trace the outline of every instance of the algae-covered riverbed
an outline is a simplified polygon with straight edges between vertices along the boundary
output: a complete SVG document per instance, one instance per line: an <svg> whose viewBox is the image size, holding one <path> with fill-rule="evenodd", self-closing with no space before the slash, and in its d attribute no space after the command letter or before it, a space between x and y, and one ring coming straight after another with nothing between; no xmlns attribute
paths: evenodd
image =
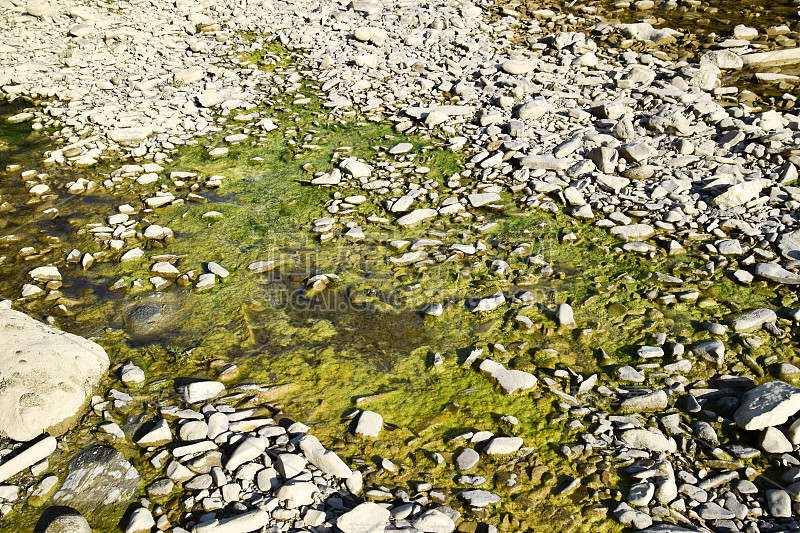
<svg viewBox="0 0 800 533"><path fill-rule="evenodd" d="M401 506L447 506L459 531L619 531L648 522L618 512L639 484L655 479L640 513L690 525L705 517L705 500L665 496L661 478L690 485L731 472L765 487L782 479L770 449L756 433L740 434L731 421L745 387L776 378L793 383L800 362L795 327L796 289L748 275L754 264L776 260L776 239L745 229L743 204L753 211L794 201L794 181L777 175L794 156L788 134L760 138L749 130L728 146L732 125L689 133L678 120L656 132L647 120L663 110L643 96L647 111L624 131L616 126L628 117L601 100L574 97L536 77L516 85L503 76L519 66L480 67L481 87L501 89L473 121L461 120L464 91L409 61L412 70L446 93L436 108L409 109L388 120L372 113L368 93L361 110L342 111L328 85L308 72L307 54L279 44L281 37L245 33L229 70L244 79L255 70L273 75L257 104L214 113L212 127L199 135L167 138L144 158L102 153L89 167L45 160L66 141L47 121L17 118L30 107L19 100L0 108L0 211L0 298L50 325L94 340L107 351L112 366L76 427L64 433L44 470L64 481L69 459L95 443L113 445L137 469L142 481L125 501L85 516L95 533L128 530L137 509L145 508L167 529L231 515L264 500L229 497L222 487L251 481L222 472L223 455L211 456L184 480L164 469L159 454L175 452L191 414L175 415L180 387L201 380L223 382L226 393L216 400L248 421L284 427L298 421L363 477L360 499ZM699 187L708 173L725 180L736 164L777 181L771 194L714 210L699 198L742 180ZM752 12L717 18L725 6L689 6L653 23L693 25L695 36L743 22L765 29ZM31 531L51 502L21 494L4 510L3 530ZM594 162L588 171L535 166L524 159L558 152L571 136L589 138L579 152ZM523 105L539 92L552 107L559 97L569 101L536 127L537 142L523 148ZM731 320L754 309L775 311L762 330L736 329ZM790 110L784 89L762 93L730 115L739 120L754 102ZM174 442L135 445L161 417L171 423ZM623 440L644 425L672 444L662 450ZM637 11L581 4L585 24L597 14L615 23ZM364 439L357 430L362 411L379 413L383 422L377 437ZM687 151L667 135L710 138L732 153L697 146ZM531 5L487 8L488 17L537 17ZM645 159L616 155L635 140L655 146ZM700 118L713 115L712 100L682 96ZM313 501L329 513L318 531L330 531L344 508ZM38 279L29 273L40 265L57 267L60 279ZM282 531L302 518L289 507L277 522ZM39 475L26 470L17 484L32 492ZM646 66L663 61L686 43L678 39ZM511 452L490 453L491 442L514 442L522 439ZM143 382L125 382L124 371L132 366L145 372ZM466 449L482 451L477 465L461 466ZM747 142L766 145L763 165L746 158L759 151ZM228 482L192 486L199 476L214 475ZM528 38L519 33L507 42L537 41L546 49L547 37ZM696 437L700 421L710 427L715 439ZM735 109L730 92L719 92L716 101ZM162 493L152 488L168 476L176 482ZM612 166L602 169L604 149L615 152ZM614 47L618 36L602 34L596 41ZM665 196L686 212L664 208ZM636 108L627 94L614 103ZM578 39L568 61L584 52ZM778 2L777 17L794 9ZM122 437L108 430L109 421L120 426ZM604 86L582 78L578 87ZM541 60L550 75L558 63ZM664 106L680 100L667 91ZM436 125L432 115L452 112ZM667 162L654 169L647 157ZM631 45L644 55L650 45Z"/></svg>

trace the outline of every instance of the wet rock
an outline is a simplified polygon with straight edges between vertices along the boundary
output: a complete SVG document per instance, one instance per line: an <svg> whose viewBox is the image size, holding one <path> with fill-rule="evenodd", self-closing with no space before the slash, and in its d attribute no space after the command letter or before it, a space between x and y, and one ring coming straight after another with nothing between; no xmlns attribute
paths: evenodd
<svg viewBox="0 0 800 533"><path fill-rule="evenodd" d="M502 292L497 292L491 296L480 299L472 310L474 312L488 312L498 308L505 303L506 299Z"/></svg>
<svg viewBox="0 0 800 533"><path fill-rule="evenodd" d="M96 385L105 374L109 366L108 356L100 346L84 338L61 331L46 325L20 312L11 310L8 305L0 304L0 380L3 384L0 394L0 434L19 441L28 441L40 435L45 431L58 434L69 428L73 420L81 414Z"/></svg>
<svg viewBox="0 0 800 533"><path fill-rule="evenodd" d="M74 456L69 462L66 476L61 486L51 499L51 504L71 506L86 515L93 516L98 511L124 507L136 493L142 480L137 470L116 449L106 446L95 446L83 450Z"/></svg>
<svg viewBox="0 0 800 533"><path fill-rule="evenodd" d="M125 326L132 336L138 337L150 335L161 330L167 321L166 310L162 303L153 301L147 301L138 305L127 312L124 318Z"/></svg>

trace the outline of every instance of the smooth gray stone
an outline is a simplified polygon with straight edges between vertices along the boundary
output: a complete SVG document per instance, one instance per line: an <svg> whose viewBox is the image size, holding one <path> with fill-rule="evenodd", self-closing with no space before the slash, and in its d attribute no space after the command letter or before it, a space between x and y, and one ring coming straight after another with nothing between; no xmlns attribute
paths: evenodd
<svg viewBox="0 0 800 533"><path fill-rule="evenodd" d="M731 321L731 327L737 332L754 330L761 327L764 323L777 321L777 315L772 309L760 308L744 314L732 320Z"/></svg>
<svg viewBox="0 0 800 533"><path fill-rule="evenodd" d="M788 518L792 517L791 499L790 495L784 490L778 489L766 490L766 498L769 511L772 516L778 518Z"/></svg>
<svg viewBox="0 0 800 533"><path fill-rule="evenodd" d="M785 423L789 417L800 411L800 389L781 381L771 381L758 386L746 392L738 409L734 414L734 419L739 426L747 430L757 430Z"/></svg>
<svg viewBox="0 0 800 533"><path fill-rule="evenodd" d="M472 470L478 463L480 459L479 453L471 448L466 448L457 454L454 460L456 466L458 470L466 472Z"/></svg>
<svg viewBox="0 0 800 533"><path fill-rule="evenodd" d="M796 285L800 284L800 275L790 272L779 265L772 263L757 263L753 270L753 274L757 277L761 278L781 284L792 285Z"/></svg>

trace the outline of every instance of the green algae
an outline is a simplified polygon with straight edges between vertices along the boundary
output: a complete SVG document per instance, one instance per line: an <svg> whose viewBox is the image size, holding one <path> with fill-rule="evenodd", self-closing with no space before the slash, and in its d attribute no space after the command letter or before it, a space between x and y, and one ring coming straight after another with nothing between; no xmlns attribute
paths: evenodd
<svg viewBox="0 0 800 533"><path fill-rule="evenodd" d="M150 412L154 399L172 389L175 375L216 378L219 361L235 362L241 370L234 382L288 385L291 391L270 403L278 412L312 425L314 433L353 464L364 462L368 486L409 487L415 481L428 480L451 496L461 490L449 461L439 467L431 455L438 451L448 459L464 444L450 440L465 431L485 430L522 436L531 450L510 458L483 458L477 473L489 478L485 486L503 496L502 504L487 512L462 509L466 519L490 521L504 530L620 531L602 509L615 504L607 488L622 482L616 473L602 479L588 460L565 460L558 448L577 440L578 430L568 430L556 397L540 386L530 393L507 396L488 378L461 362L474 347L505 365L553 377L554 370L569 368L590 374L633 362L633 347L647 343L651 332L666 331L672 336L702 338L693 327L701 320L725 320L733 308L772 306L776 291L763 286L745 287L720 274L698 275L705 260L694 251L671 257L662 251L649 258L611 251L620 243L601 228L576 223L564 214L481 212L500 226L486 235L474 235L472 226L435 221L430 226L401 230L386 226L369 233L367 243L319 242L308 235L310 221L319 216L331 192L303 185L317 171L330 171L341 146L349 147L347 154L369 160L396 142L412 142L417 164L432 168L422 179L444 180L462 168L465 156L441 149L429 138L400 134L387 124L359 120L328 122L316 86L307 83L308 105L294 105L292 96L260 109L280 127L258 137L255 144L232 145L226 158L209 158L208 147L226 146L222 133L176 151L166 170L198 172L201 181L213 175L225 176L219 189L202 191L213 203L171 206L154 210L147 220L173 228L177 238L163 249L147 248L148 255L174 253L181 271L205 269L209 260L219 261L232 275L204 294L176 286L168 290L176 305L170 326L165 333L134 340L124 328L123 313L139 301L136 292L112 294L104 289L113 278L148 279L152 259L122 264L102 260L80 276L71 266L62 292L77 301L74 317L59 322L64 329L91 335L107 349L115 365L130 360L144 367L151 382L133 392L137 402L118 419L131 434L142 421L133 413ZM520 258L506 257L516 275L511 282L493 275L488 257L434 265L422 271L388 265L387 257L398 256L383 245L390 237L427 238L431 228L445 233L444 244L464 242L464 235L510 249L527 241L557 272L546 276ZM75 238L73 230L114 211L114 204L141 199L141 188L133 187L115 194L95 193L82 208L44 231L64 236L65 246L91 250L94 242L86 236ZM524 311L535 324L531 331L518 330L513 319L519 310L504 308L482 315L471 314L464 298L498 291L532 290L540 306ZM649 291L666 289L653 278L654 271L688 278L682 289L698 289L708 305L660 304L645 295ZM379 441L362 441L347 435L349 422L340 417L354 406L381 412L387 424ZM62 473L69 455L101 438L92 430L101 420L91 413L66 438L63 456L54 457L50 471ZM143 451L130 445L118 444L149 482L160 476ZM573 305L579 330L558 329L551 309L561 301ZM315 297L309 297L303 280L318 273L337 273L341 278ZM267 275L250 275L245 268L250 261L286 257L288 263ZM8 517L25 530L36 521L39 510L24 506ZM784 359L797 360L796 348L769 338L757 355L777 349ZM90 518L95 532L117 531L120 516L112 514ZM447 302L443 319L425 319L417 310L430 301ZM585 478L585 483L570 496L555 496L567 476ZM266 54L249 61L272 63L276 73L291 65ZM401 466L398 475L380 470L378 459L386 458ZM697 363L691 378L705 378L719 370ZM736 366L744 350L734 347L725 364ZM222 219L210 221L201 215L211 209L224 213ZM441 352L446 363L438 368L431 365L433 353ZM308 136L313 148L286 142ZM500 419L509 414L521 422L511 427ZM507 487L511 471L519 476L517 486ZM599 359L597 346L607 351L611 361ZM364 203L357 211L361 216L373 208ZM563 242L568 232L577 238L571 245ZM4 280L4 292L18 288ZM121 386L109 380L101 389ZM11 262L7 271L18 270L19 263ZM714 282L701 290L700 281ZM51 258L63 253L53 248Z"/></svg>

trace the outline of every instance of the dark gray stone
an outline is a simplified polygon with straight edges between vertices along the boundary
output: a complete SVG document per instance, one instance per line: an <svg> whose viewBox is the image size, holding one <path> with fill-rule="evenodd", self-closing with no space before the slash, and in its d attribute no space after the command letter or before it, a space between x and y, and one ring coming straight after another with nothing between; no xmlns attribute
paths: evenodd
<svg viewBox="0 0 800 533"><path fill-rule="evenodd" d="M122 453L108 446L95 446L82 450L69 462L67 475L59 489L51 499L51 504L71 506L84 514L91 516L101 510L106 510L110 507L126 505L135 494L142 480L138 472L132 464L126 460Z"/></svg>

